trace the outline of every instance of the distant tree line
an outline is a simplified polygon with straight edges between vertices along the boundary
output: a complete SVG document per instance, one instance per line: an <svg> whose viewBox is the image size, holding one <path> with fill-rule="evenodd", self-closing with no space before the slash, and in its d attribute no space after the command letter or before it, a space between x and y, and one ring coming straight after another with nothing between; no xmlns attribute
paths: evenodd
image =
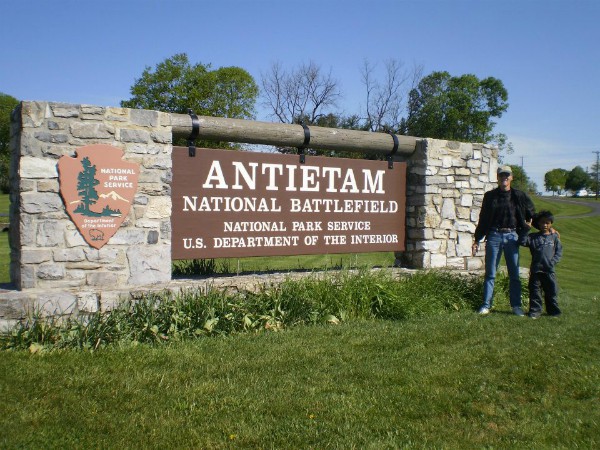
<svg viewBox="0 0 600 450"><path fill-rule="evenodd" d="M553 169L547 172L544 177L545 190L561 195L567 191L574 193L574 194L581 190L589 190L594 194L599 191L598 181L598 173L600 168L598 164L594 163L590 172L586 172L581 166L577 166L569 171L561 168Z"/></svg>

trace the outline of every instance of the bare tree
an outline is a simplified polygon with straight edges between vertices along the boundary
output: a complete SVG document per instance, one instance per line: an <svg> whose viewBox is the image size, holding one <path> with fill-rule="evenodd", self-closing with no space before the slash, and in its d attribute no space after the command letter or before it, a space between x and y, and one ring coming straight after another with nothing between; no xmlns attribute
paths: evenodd
<svg viewBox="0 0 600 450"><path fill-rule="evenodd" d="M423 73L423 66L415 65L410 69L405 67L404 63L394 59L390 59L384 62L384 77L380 82L375 75L376 66L365 60L361 71L362 81L366 89L366 107L365 128L371 131L398 131L401 127L403 112L406 107L406 100L411 89L418 85Z"/></svg>
<svg viewBox="0 0 600 450"><path fill-rule="evenodd" d="M336 106L337 101L341 95L338 86L338 81L332 77L331 72L324 74L320 67L313 62L302 64L297 68L288 72L283 69L279 62L272 64L269 72L261 75L263 91L263 104L271 110L271 116L276 118L283 123L293 123L299 120L303 120L309 124L313 124L326 115L332 113L328 109Z"/></svg>

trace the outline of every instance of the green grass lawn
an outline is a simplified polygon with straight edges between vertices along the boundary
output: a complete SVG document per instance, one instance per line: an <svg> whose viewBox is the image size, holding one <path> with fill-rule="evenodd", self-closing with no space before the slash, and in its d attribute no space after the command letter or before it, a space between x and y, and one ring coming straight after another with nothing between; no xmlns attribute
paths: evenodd
<svg viewBox="0 0 600 450"><path fill-rule="evenodd" d="M438 315L405 321L356 322L335 326L298 327L281 333L244 334L157 347L143 346L107 349L96 353L70 351L31 355L21 352L3 354L0 363L3 377L0 445L5 448L446 448L596 448L600 443L599 372L600 346L598 301L580 300L563 299L564 318L533 321L501 312L482 319L472 312Z"/></svg>
<svg viewBox="0 0 600 450"><path fill-rule="evenodd" d="M0 356L0 448L446 448L598 448L600 444L600 278L597 267L600 244L594 233L600 227L600 217L557 219L565 255L558 267L558 280L563 289L559 301L564 314L558 320L544 316L536 321L511 315L507 302L497 302L495 313L483 318L468 310L397 321L359 321L327 326L300 326L282 332L248 333L150 347L146 345L114 347L95 352L60 351L35 353L3 352ZM558 205L539 205L558 214ZM568 205L560 216L575 215ZM527 264L526 249L522 250L523 264Z"/></svg>
<svg viewBox="0 0 600 450"><path fill-rule="evenodd" d="M561 198L564 200L569 200L569 202L564 202L559 199L555 201L552 197L534 197L534 202L536 206L536 210L548 210L552 211L554 215L562 217L567 216L571 216L585 214L591 211L591 208L579 200L581 199L565 198Z"/></svg>
<svg viewBox="0 0 600 450"><path fill-rule="evenodd" d="M7 215L9 211L9 203L10 205L9 195L0 193L0 214L5 214Z"/></svg>

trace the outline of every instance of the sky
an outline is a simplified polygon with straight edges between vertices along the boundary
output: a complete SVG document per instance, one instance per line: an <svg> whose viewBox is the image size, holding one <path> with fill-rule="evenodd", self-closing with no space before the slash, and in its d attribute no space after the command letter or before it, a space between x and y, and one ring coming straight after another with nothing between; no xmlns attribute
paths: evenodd
<svg viewBox="0 0 600 450"><path fill-rule="evenodd" d="M0 0L0 91L21 100L49 101L119 107L120 101L131 98L130 89L145 68L154 66L178 53L186 53L191 63L212 64L212 68L238 66L248 71L260 86L261 77L276 62L288 71L312 61L336 79L343 95L335 112L350 114L359 112L366 98L360 70L366 59L383 73L384 62L393 58L409 67L421 65L425 76L435 71L448 71L453 77L471 73L481 79L491 76L502 81L508 92L508 110L497 121L494 132L506 134L516 151L503 162L521 166L543 192L545 173L555 168L570 170L578 165L590 171L600 147L600 25L600 0L589 0L190 0ZM259 104L256 120L274 121Z"/></svg>

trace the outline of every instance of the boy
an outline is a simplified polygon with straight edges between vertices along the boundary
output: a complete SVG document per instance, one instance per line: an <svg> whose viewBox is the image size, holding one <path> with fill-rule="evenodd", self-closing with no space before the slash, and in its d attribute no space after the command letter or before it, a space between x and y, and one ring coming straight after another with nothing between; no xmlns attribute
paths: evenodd
<svg viewBox="0 0 600 450"><path fill-rule="evenodd" d="M561 313L557 300L558 289L555 271L555 266L562 256L562 246L557 233L552 233L551 229L554 219L553 214L549 211L544 210L535 215L532 223L540 232L529 234L525 239L523 245L529 248L532 256L529 279L529 291L530 303L528 316L534 319L540 317L542 310L542 291L543 289L547 315L558 317Z"/></svg>

